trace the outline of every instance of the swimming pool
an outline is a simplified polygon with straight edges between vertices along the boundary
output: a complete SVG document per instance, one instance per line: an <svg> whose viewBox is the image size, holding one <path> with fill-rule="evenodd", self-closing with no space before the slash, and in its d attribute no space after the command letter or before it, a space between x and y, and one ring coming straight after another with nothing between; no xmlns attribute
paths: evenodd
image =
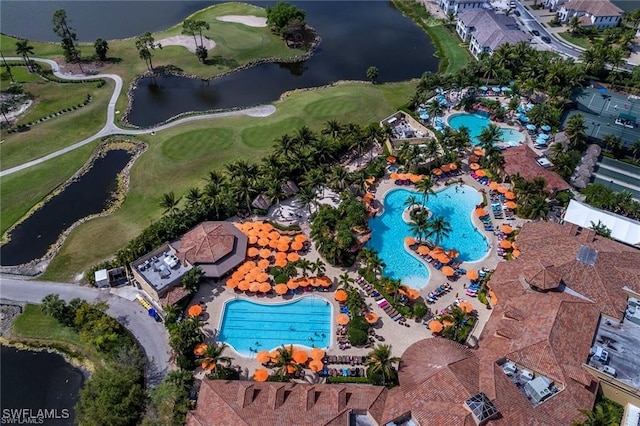
<svg viewBox="0 0 640 426"><path fill-rule="evenodd" d="M330 345L331 334L332 306L325 298L314 296L307 296L292 302L276 304L264 304L242 299L229 300L225 305L219 329L218 340L227 343L243 356L249 357L262 350L272 350L281 346L291 344L311 347L326 348Z"/></svg>
<svg viewBox="0 0 640 426"><path fill-rule="evenodd" d="M491 122L488 116L482 113L475 113L471 114L467 113L453 114L448 119L449 126L457 130L464 126L468 127L473 144L476 145L479 143L478 137L484 128L488 126ZM511 146L516 146L524 142L525 138L524 134L514 129L502 128L502 141Z"/></svg>
<svg viewBox="0 0 640 426"><path fill-rule="evenodd" d="M405 200L413 194L422 200L422 194L404 189L395 189L387 194L384 201L384 213L373 218L368 222L373 234L367 245L376 250L386 266L383 273L390 278L399 279L405 284L414 288L423 288L427 283L429 276L429 272L426 266L413 255L407 252L404 247L404 238L410 235L409 226L402 218L402 214L405 209ZM461 186L456 193L456 186L450 186L428 197L427 206L432 212L434 216L443 216L449 223L453 230L448 238L443 239L442 246L447 249L454 248L460 252L459 261L476 261L481 259L488 253L489 245L483 234L474 226L471 220L471 215L476 205L482 203L482 195L470 186Z"/></svg>

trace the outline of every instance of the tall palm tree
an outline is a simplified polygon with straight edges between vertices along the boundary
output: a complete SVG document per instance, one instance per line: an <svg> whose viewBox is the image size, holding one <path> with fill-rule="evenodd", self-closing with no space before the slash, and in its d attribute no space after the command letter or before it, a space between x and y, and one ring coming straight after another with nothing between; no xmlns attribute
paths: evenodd
<svg viewBox="0 0 640 426"><path fill-rule="evenodd" d="M199 187L190 187L186 195L187 205L190 208L195 208L199 207L202 203L204 199L204 194Z"/></svg>
<svg viewBox="0 0 640 426"><path fill-rule="evenodd" d="M633 156L633 160L636 161L638 152L640 152L640 139L638 139L634 141L631 147L631 152Z"/></svg>
<svg viewBox="0 0 640 426"><path fill-rule="evenodd" d="M463 327L467 320L468 314L464 310L457 306L454 306L449 312L449 313L443 316L443 320L454 323L444 329L443 336L450 338L452 340L459 342L459 330Z"/></svg>
<svg viewBox="0 0 640 426"><path fill-rule="evenodd" d="M318 276L324 275L324 274L326 270L326 265L321 259L317 259L316 261L311 263L311 271L317 275Z"/></svg>
<svg viewBox="0 0 640 426"><path fill-rule="evenodd" d="M163 194L160 203L160 207L165 209L163 214L175 215L179 210L178 206L182 198L183 197L176 197L172 190L171 192Z"/></svg>
<svg viewBox="0 0 640 426"><path fill-rule="evenodd" d="M338 139L342 132L343 128L342 124L338 121L334 119L326 121L321 131L322 135L328 135L334 140Z"/></svg>
<svg viewBox="0 0 640 426"><path fill-rule="evenodd" d="M492 149L496 143L500 142L502 134L502 131L499 126L498 126L493 123L488 124L490 125L483 129L478 137L479 143L483 149L488 150Z"/></svg>
<svg viewBox="0 0 640 426"><path fill-rule="evenodd" d="M285 377L296 372L300 370L300 365L296 363L293 359L293 346L291 345L288 346L282 345L282 347L277 349L278 354L275 360L276 374L281 377Z"/></svg>
<svg viewBox="0 0 640 426"><path fill-rule="evenodd" d="M349 172L345 167L341 166L337 166L332 170L329 180L334 190L342 191L347 188L349 181Z"/></svg>
<svg viewBox="0 0 640 426"><path fill-rule="evenodd" d="M405 206L409 208L420 203L415 195L411 195L405 200L404 205Z"/></svg>
<svg viewBox="0 0 640 426"><path fill-rule="evenodd" d="M398 294L401 289L406 289L406 288L399 279L384 278L382 282L385 290L387 293L393 296L393 302L397 301Z"/></svg>
<svg viewBox="0 0 640 426"><path fill-rule="evenodd" d="M298 200L302 203L302 205L307 207L308 211L310 215L312 211L311 207L316 204L317 199L315 190L307 186L302 186L300 190L297 195Z"/></svg>
<svg viewBox="0 0 640 426"><path fill-rule="evenodd" d="M384 386L390 380L395 379L395 373L393 369L393 365L399 363L401 359L398 357L391 356L391 345L377 345L367 356L365 364L367 367L367 376L371 377L373 375L380 375Z"/></svg>
<svg viewBox="0 0 640 426"><path fill-rule="evenodd" d="M428 236L431 228L430 222L428 219L426 214L418 214L414 216L412 221L409 225L409 231L417 237L418 241L422 241L424 237Z"/></svg>
<svg viewBox="0 0 640 426"><path fill-rule="evenodd" d="M218 378L220 374L220 368L223 363L228 367L231 365L233 358L223 355L223 353L228 346L225 343L215 344L208 345L202 358L201 365L204 370L214 370L213 374L214 378Z"/></svg>
<svg viewBox="0 0 640 426"><path fill-rule="evenodd" d="M347 293L347 297L346 304L352 317L357 317L361 315L365 305L364 301L360 293L356 287L349 286L345 289Z"/></svg>
<svg viewBox="0 0 640 426"><path fill-rule="evenodd" d="M33 46L28 45L29 41L25 39L16 41L16 54L17 54L23 57L26 66L29 71L31 71L31 64L29 59L29 55L34 55Z"/></svg>
<svg viewBox="0 0 640 426"><path fill-rule="evenodd" d="M429 195L434 194L433 188L436 183L429 177L425 176L419 181L415 185L417 190L421 192L423 196L422 205L424 207L428 200Z"/></svg>
<svg viewBox="0 0 640 426"><path fill-rule="evenodd" d="M348 272L345 272L338 277L338 286L347 289L345 288L350 288L351 286L355 281L349 274Z"/></svg>
<svg viewBox="0 0 640 426"><path fill-rule="evenodd" d="M442 216L437 216L428 221L428 230L426 233L426 238L433 238L435 244L439 246L443 239L448 237L453 230L451 226L447 220Z"/></svg>
<svg viewBox="0 0 640 426"><path fill-rule="evenodd" d="M565 133L570 144L570 149L576 148L584 140L585 136L585 132L587 128L584 122L584 116L581 114L577 114L572 116L567 120L565 128Z"/></svg>
<svg viewBox="0 0 640 426"><path fill-rule="evenodd" d="M569 20L568 25L569 29L572 34L572 35L576 36L581 34L582 27L581 26L580 20L578 16L574 16Z"/></svg>
<svg viewBox="0 0 640 426"><path fill-rule="evenodd" d="M256 194L255 188L253 187L252 182L248 177L243 176L236 179L233 183L231 187L231 191L238 204L243 206L247 208L249 214L253 214L251 204Z"/></svg>
<svg viewBox="0 0 640 426"><path fill-rule="evenodd" d="M302 258L296 262L298 268L299 267L302 271L302 275L303 277L307 277L308 276L308 272L311 268L311 263L308 259L304 258Z"/></svg>
<svg viewBox="0 0 640 426"><path fill-rule="evenodd" d="M585 416L585 420L581 421L574 421L573 426L616 426L620 424L622 413L616 413L614 406L607 401L601 401L597 403L592 411L588 410L578 410Z"/></svg>

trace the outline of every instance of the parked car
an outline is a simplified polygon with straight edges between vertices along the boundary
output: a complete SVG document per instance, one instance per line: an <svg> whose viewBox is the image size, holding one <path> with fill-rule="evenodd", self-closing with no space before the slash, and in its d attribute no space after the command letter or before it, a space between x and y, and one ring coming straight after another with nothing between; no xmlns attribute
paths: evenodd
<svg viewBox="0 0 640 426"><path fill-rule="evenodd" d="M540 36L540 32L537 30L532 30L531 33L535 36Z"/></svg>
<svg viewBox="0 0 640 426"><path fill-rule="evenodd" d="M551 41L550 37L546 36L542 36L541 39L543 42L547 43L551 43Z"/></svg>

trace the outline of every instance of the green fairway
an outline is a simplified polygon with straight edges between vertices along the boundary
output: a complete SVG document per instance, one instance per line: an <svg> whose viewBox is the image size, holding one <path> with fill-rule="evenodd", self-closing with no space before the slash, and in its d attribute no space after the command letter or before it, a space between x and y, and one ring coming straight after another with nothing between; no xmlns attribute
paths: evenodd
<svg viewBox="0 0 640 426"><path fill-rule="evenodd" d="M43 163L4 177L0 181L0 231L3 235L7 229L22 217L36 204L57 187L63 183L79 169L87 160L98 143L97 141L69 153Z"/></svg>
<svg viewBox="0 0 640 426"><path fill-rule="evenodd" d="M242 116L208 120L175 127L152 136L147 134L139 139L149 143L149 150L138 159L132 171L130 190L122 207L110 216L91 220L74 230L48 268L42 279L66 280L111 255L162 214L163 209L159 205L162 194L173 190L180 197L192 186L203 186L207 171L215 169L222 169L225 164L236 159L244 159L249 162L256 162L271 151L275 139L287 132L291 133L301 125L306 125L315 130L319 130L327 119L336 118L343 122L351 121L363 124L379 120L395 111L415 91L416 81L381 85L348 83L317 90L295 92L282 101L276 102L277 111L270 117L256 118ZM330 117L325 115L325 99L339 99L347 103L360 105L357 109ZM306 113L312 110L316 115Z"/></svg>

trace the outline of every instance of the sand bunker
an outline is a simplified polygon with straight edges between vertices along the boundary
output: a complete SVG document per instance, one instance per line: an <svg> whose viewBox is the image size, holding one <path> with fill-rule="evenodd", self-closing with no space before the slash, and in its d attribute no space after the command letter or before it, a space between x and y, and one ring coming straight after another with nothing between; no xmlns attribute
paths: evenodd
<svg viewBox="0 0 640 426"><path fill-rule="evenodd" d="M157 39L157 43L159 43L163 46L180 46L184 47L190 51L195 53L196 49L196 44L193 37L194 36L178 35L158 40ZM206 49L209 50L213 49L216 45L214 41L203 37L203 44ZM199 34L196 37L199 44Z"/></svg>
<svg viewBox="0 0 640 426"><path fill-rule="evenodd" d="M260 17L252 15L226 15L224 16L217 17L217 20L221 21L226 22L238 23L253 27L267 27L267 19L263 17Z"/></svg>

